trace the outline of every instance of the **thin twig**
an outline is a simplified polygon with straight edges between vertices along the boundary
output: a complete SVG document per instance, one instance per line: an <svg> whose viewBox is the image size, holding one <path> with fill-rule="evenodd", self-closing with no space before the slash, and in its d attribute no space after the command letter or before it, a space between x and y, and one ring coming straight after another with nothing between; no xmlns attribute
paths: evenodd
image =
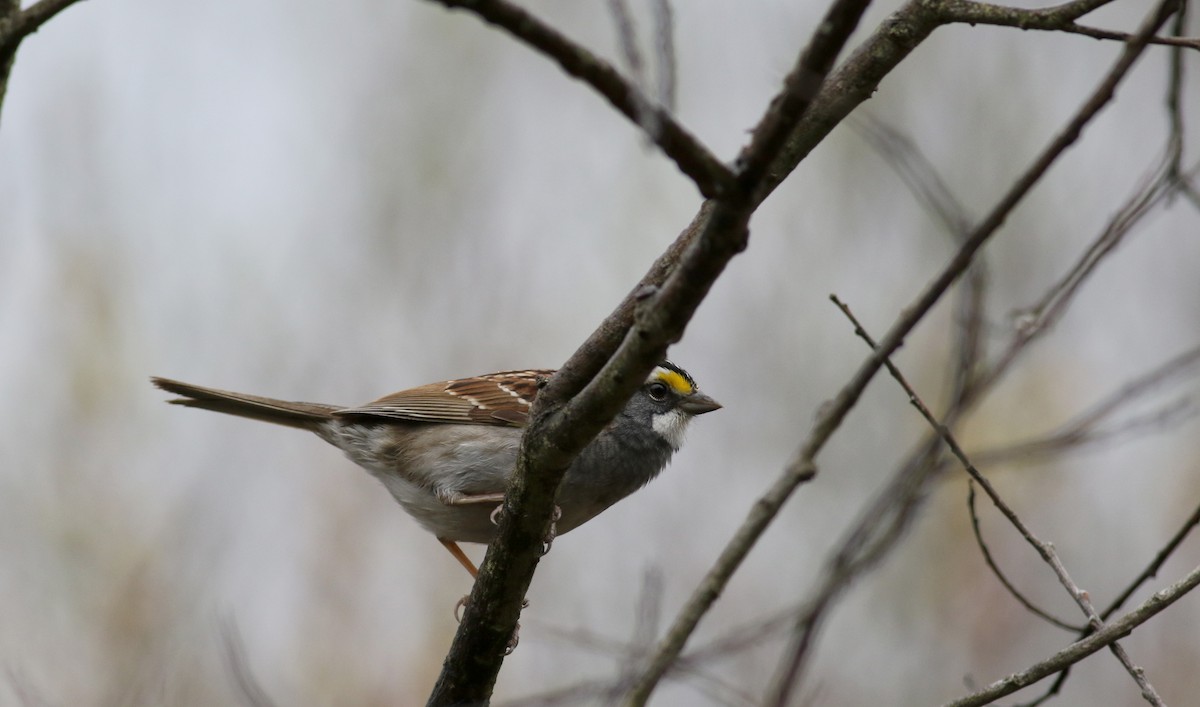
<svg viewBox="0 0 1200 707"><path fill-rule="evenodd" d="M27 36L37 31L43 25L59 13L80 0L42 0L17 13L11 14L5 17L0 17L0 53L15 51L17 45Z"/></svg>
<svg viewBox="0 0 1200 707"><path fill-rule="evenodd" d="M1063 152L1078 139L1083 129L1112 98L1117 87L1145 48L1145 40L1168 18L1170 0L1163 0L1145 20L1137 33L1140 41L1129 44L1087 100L972 233L946 267L902 313L853 380L833 402L824 405L816 427L799 451L793 469L815 468L814 459L827 437L822 428L828 425L836 426L852 401L882 363L900 344L915 324L970 263L974 255ZM851 582L894 547L914 515L926 485L939 466L940 447L936 436L926 440L866 509L845 540L833 554L819 584L807 602L808 609L797 620L791 658L777 677L776 704L785 702L792 685L796 684L809 649L826 613Z"/></svg>
<svg viewBox="0 0 1200 707"><path fill-rule="evenodd" d="M621 661L628 661L635 656L644 656L647 647L638 637L632 642L610 638L587 629L567 629L531 619L529 626L537 628L539 637L554 639L575 649L584 650ZM685 656L672 667L671 676L721 703L751 705L756 703L754 696L728 681L702 669L706 660L691 661ZM546 698L566 704L577 704L578 700L571 699L575 691L594 692L602 685L609 702L616 701L629 685L628 675L620 670L617 677L604 680L586 680L546 692L535 693L506 704L511 707L524 706L530 703L542 704ZM760 629L754 640L761 641L764 633ZM708 660L715 656L703 656Z"/></svg>
<svg viewBox="0 0 1200 707"><path fill-rule="evenodd" d="M1100 0L1070 3L1044 9L1025 9L968 0L942 0L937 4L948 22L1018 28L1022 30L1053 31L1127 43L1131 41L1135 35L1123 32L1102 29L1078 24L1075 20L1114 0ZM1200 38L1187 38L1179 36L1160 37L1154 35L1147 40L1148 44L1195 49L1200 49Z"/></svg>
<svg viewBox="0 0 1200 707"><path fill-rule="evenodd" d="M1126 42L1130 41L1131 35L1127 33L1102 29L1078 24L1073 24L1058 29L1064 32L1099 39ZM1162 37L1156 36L1149 40L1150 44L1181 49L1187 49L1200 50L1200 38L1173 36Z"/></svg>
<svg viewBox="0 0 1200 707"><path fill-rule="evenodd" d="M1169 69L1165 104L1169 129L1169 141L1171 156L1167 177L1176 182L1183 181L1183 160L1185 140L1183 101L1186 64L1182 48L1173 48L1169 55ZM1176 14L1171 27L1171 35L1179 37L1186 31L1189 5L1185 1Z"/></svg>
<svg viewBox="0 0 1200 707"><path fill-rule="evenodd" d="M909 137L883 120L869 113L863 113L851 117L847 122L898 176L918 202L943 228L956 241L964 238L970 233L971 221L964 206L937 172L934 166Z"/></svg>
<svg viewBox="0 0 1200 707"><path fill-rule="evenodd" d="M1101 618L1106 618L1114 613L1146 582L1156 577L1158 572L1191 531L1200 524L1200 507L1197 507L1184 523L1148 565L1101 613Z"/></svg>
<svg viewBox="0 0 1200 707"><path fill-rule="evenodd" d="M20 7L20 0L0 0L0 106L2 106L18 46L26 37L35 32L47 21L79 0L42 0L23 10Z"/></svg>
<svg viewBox="0 0 1200 707"><path fill-rule="evenodd" d="M1155 577L1160 569L1188 535L1200 524L1200 507L1199 505L1148 565L1100 614L1101 618L1107 621L1146 582ZM1063 668L1054 682L1042 695L1024 705L1024 707L1036 707L1059 693L1070 674L1070 665ZM1089 627L1079 633L1078 638L1082 639L1092 633Z"/></svg>
<svg viewBox="0 0 1200 707"><path fill-rule="evenodd" d="M976 707L989 704L1000 698L1015 692L1076 663L1125 636L1200 585L1200 566L1181 580L1156 593L1145 602L1118 619L1106 624L1104 628L1074 643L1048 658L1019 673L1015 673L993 683L980 691L946 704L946 707Z"/></svg>
<svg viewBox="0 0 1200 707"><path fill-rule="evenodd" d="M989 370L980 373L980 385L985 388L992 387L1010 370L1017 359L1026 352L1033 341L1055 325L1092 274L1125 240L1139 223L1156 207L1166 203L1168 195L1174 192L1180 182L1168 178L1171 151L1168 145L1150 173L1142 179L1142 184L1127 200L1076 262L1059 281L1052 285L1034 305L1021 309L1013 314L1016 329L1010 343L999 355Z"/></svg>
<svg viewBox="0 0 1200 707"><path fill-rule="evenodd" d="M1104 623L1091 603L1090 596L1073 581L1052 545L1039 539L1010 507L1003 500L987 478L983 476L969 459L948 427L937 420L889 357L884 363L890 374L904 390L910 402L936 432L974 482L979 484L996 507L1051 568L1061 583L1087 617L1091 628L1098 631L1104 629ZM1163 703L1141 669L1134 665L1121 645L1114 640L1109 647L1140 688L1147 703L1161 707ZM858 321L847 305L832 295L832 300L855 326L855 331L874 351L878 346Z"/></svg>
<svg viewBox="0 0 1200 707"><path fill-rule="evenodd" d="M656 97L660 105L664 106L667 111L674 112L676 108L677 76L677 66L674 36L675 27L673 11L669 0L654 0L651 4L654 17L656 54L657 58Z"/></svg>
<svg viewBox="0 0 1200 707"><path fill-rule="evenodd" d="M1116 87L1145 47L1144 42L1129 45L1108 74L1072 119L971 234L952 259L909 307L905 308L882 341L880 350L870 355L835 399L823 406L813 428L785 472L759 500L682 609L639 682L629 696L629 704L642 705L657 682L680 653L686 641L753 546L797 486L815 476L817 455L853 406L886 357L900 345L906 335L969 265L978 249L996 232L1007 216L1064 151L1077 140L1083 128L1112 97ZM802 622L808 627L801 640L806 644L819 622L819 617L850 581L888 546L883 544L864 552L859 563L844 562L840 552L835 562L841 569L828 573L824 587L819 590ZM903 506L899 515L870 513L869 523L872 528L885 527L894 518L903 526L913 506ZM1144 25L1138 37L1147 38L1166 18L1166 10L1161 6ZM869 530L852 535L849 547L859 547ZM922 483L914 483L911 498L915 498ZM910 5L905 8L919 13L918 5Z"/></svg>
<svg viewBox="0 0 1200 707"><path fill-rule="evenodd" d="M257 681L247 659L243 642L235 621L229 616L221 621L220 629L227 667L242 698L252 707L274 707L275 703Z"/></svg>
<svg viewBox="0 0 1200 707"><path fill-rule="evenodd" d="M835 0L817 25L817 29L784 82L784 86L753 131L750 143L743 149L737 161L737 176L742 188L752 199L769 188L770 182L764 180L782 147L812 103L842 50L869 5L871 0Z"/></svg>
<svg viewBox="0 0 1200 707"><path fill-rule="evenodd" d="M638 90L634 96L637 123L645 133L647 142L653 145L658 138L661 130L653 104L648 100L649 86L645 63L639 47L632 15L625 0L608 0L607 5L613 18L618 40L618 46L634 85Z"/></svg>
<svg viewBox="0 0 1200 707"><path fill-rule="evenodd" d="M654 106L638 87L624 80L619 73L604 61L525 10L502 0L431 0L451 9L461 8L473 12L481 19L504 30L557 63L565 72L592 87L637 126L644 126L643 113L648 107L659 130L650 138L695 184L703 196L712 198L728 191L733 181L732 172L665 110Z"/></svg>
<svg viewBox="0 0 1200 707"><path fill-rule="evenodd" d="M882 120L867 114L856 120L851 118L850 124L897 174L916 199L940 224L957 245L969 236L971 221L964 207L941 178L933 165L909 138ZM984 356L985 312L989 281L985 259L982 252L968 270L956 298L955 333L955 363L948 407L955 408L972 396L976 382L976 376Z"/></svg>
<svg viewBox="0 0 1200 707"><path fill-rule="evenodd" d="M975 484L972 479L968 484L968 506L974 537L987 565L992 571L994 575L1014 598L1028 610L1049 623L1065 630L1079 632L1086 628L1066 623L1034 604L1015 587L997 565L983 536L981 530L975 502Z"/></svg>
<svg viewBox="0 0 1200 707"><path fill-rule="evenodd" d="M973 456L982 463L990 464L1057 453L1062 450L1102 441L1110 442L1121 436L1190 418L1196 413L1196 406L1189 396L1178 396L1172 404L1156 408L1146 415L1133 417L1107 429L1100 428L1124 408L1164 388L1179 386L1182 378L1193 373L1200 364L1200 345L1182 353L1125 383L1059 428L1039 438L975 452Z"/></svg>

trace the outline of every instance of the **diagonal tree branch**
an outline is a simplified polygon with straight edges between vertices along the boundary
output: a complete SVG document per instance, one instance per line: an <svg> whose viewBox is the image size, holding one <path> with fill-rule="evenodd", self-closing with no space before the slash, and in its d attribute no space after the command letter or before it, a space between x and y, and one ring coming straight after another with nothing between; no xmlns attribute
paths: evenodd
<svg viewBox="0 0 1200 707"><path fill-rule="evenodd" d="M991 569L993 574L1015 600L1036 616L1057 627L1070 631L1080 632L1083 628L1069 624L1037 606L1015 586L998 566L983 536L976 505L975 481L971 480L968 485L968 509L974 537L987 566Z"/></svg>
<svg viewBox="0 0 1200 707"><path fill-rule="evenodd" d="M1194 528L1200 525L1200 506L1198 506L1180 528L1156 555L1142 572L1100 613L1100 617L1106 621L1121 608L1130 597L1146 582L1155 577L1162 566ZM1061 671L1054 683L1038 698L1028 703L1029 707L1036 707L1060 692L1070 673L1070 665L1066 665ZM1079 640L1091 635L1092 629L1089 627L1078 635Z"/></svg>
<svg viewBox="0 0 1200 707"><path fill-rule="evenodd" d="M1112 97L1116 88L1145 48L1147 40L1169 17L1173 1L1163 0L1140 26L1136 42L1129 44L1101 82L1067 124L972 233L946 267L902 313L852 380L833 401L827 404L785 475L815 471L815 457L882 363L882 356L891 355L907 334L970 263L975 252L991 237L1016 205L1066 149L1078 139L1083 129ZM894 548L917 508L924 489L938 467L938 438L931 435L868 507L840 548L833 555L819 585L806 604L810 608L798 618L791 662L782 669L779 685L794 684L827 610L856 578ZM945 424L953 424L952 414Z"/></svg>
<svg viewBox="0 0 1200 707"><path fill-rule="evenodd" d="M669 111L657 106L636 86L626 81L612 66L523 9L502 0L431 0L452 9L463 9L474 13L484 21L502 29L554 61L568 74L588 84L637 126L654 125L657 129L647 136L691 179L706 198L719 196L731 187L733 173L698 140L676 121Z"/></svg>
<svg viewBox="0 0 1200 707"><path fill-rule="evenodd" d="M912 404L958 460L973 481L981 486L994 505L1051 568L1060 582L1087 617L1089 627L1094 630L1104 629L1104 622L1095 609L1088 593L1080 588L1072 579L1052 545L1038 538L1002 498L991 483L973 464L948 428L937 420L889 357L884 364L892 377L904 390ZM1141 689L1144 697L1148 703L1162 707L1162 701L1142 670L1134 665L1121 645L1114 640L1109 646L1118 659ZM833 301L855 326L855 333L875 350L876 344L846 305L834 297Z"/></svg>
<svg viewBox="0 0 1200 707"><path fill-rule="evenodd" d="M947 703L945 707L976 707L989 704L1000 698L1033 684L1048 676L1061 671L1119 640L1200 585L1200 566L1181 580L1156 593L1145 602L1115 621L1107 623L1104 628L1074 643L1044 660L1023 671L1009 675L968 696Z"/></svg>
<svg viewBox="0 0 1200 707"><path fill-rule="evenodd" d="M729 260L747 246L747 223L757 203L743 195L764 191L759 185L760 178L739 180L739 189L706 203L694 237L681 245L678 259L659 287L648 283L635 292L631 322L626 333L612 315L600 329L621 337L620 343L591 379L579 370L604 361L587 341L538 395L507 498L496 540L490 545L463 620L429 704L454 704L488 698L538 559L541 538L546 537L554 495L564 472L577 453L614 417L651 370L665 355L667 346L681 338L684 327ZM841 36L824 34L814 44L827 49L844 44L854 23L840 23ZM791 84L778 104L793 105L786 93L799 88ZM865 8L860 0L834 5L854 5ZM493 9L496 3L480 3Z"/></svg>
<svg viewBox="0 0 1200 707"><path fill-rule="evenodd" d="M871 0L835 0L818 25L815 33L799 57L795 66L785 79L781 92L777 95L753 132L750 144L745 147L738 159L738 179L744 191L752 195L762 191L762 199L773 188L765 176L779 152L817 96L822 85L832 70L836 60L869 5Z"/></svg>
<svg viewBox="0 0 1200 707"><path fill-rule="evenodd" d="M40 27L59 13L80 0L42 0L23 10L15 11L11 8L19 8L19 0L5 0L5 4L0 4L0 10L9 10L5 13L0 13L0 52L13 51L24 38L37 31Z"/></svg>
<svg viewBox="0 0 1200 707"><path fill-rule="evenodd" d="M496 541L491 544L464 619L429 703L446 704L487 699L524 595L537 563L537 551L548 528L553 496L563 472L574 456L621 407L672 343L682 335L684 325L727 262L746 245L748 219L754 208L855 105L869 96L873 86L938 24L923 0L913 0L822 85L768 170L762 170L758 182L738 180L743 188L707 202L691 225L659 259L641 283L598 328L544 388L532 417ZM794 488L816 471L813 460L883 360L874 356L862 368L820 421L788 472L768 493L769 503L757 507L668 635L667 643L678 644L657 656L651 666L668 665L750 547ZM1036 164L995 211L979 227L947 268L894 328L884 343L894 348L970 262L973 255L1058 154L1074 141L1084 122L1105 103L1100 99L1081 123L1072 125L1055 142L1052 156ZM638 689L648 695L661 673L653 666ZM496 8L497 2L462 3L462 6Z"/></svg>
<svg viewBox="0 0 1200 707"><path fill-rule="evenodd" d="M939 3L948 21L977 25L986 25L1018 28L1022 30L1056 31L1099 39L1127 42L1134 38L1131 34L1081 25L1075 22L1078 18L1111 1L1074 3L1048 8L1033 10L1005 6L968 0L944 0ZM1149 44L1200 50L1200 39L1175 36L1162 37L1154 36L1147 40Z"/></svg>
<svg viewBox="0 0 1200 707"><path fill-rule="evenodd" d="M46 22L78 0L43 0L23 10L20 9L20 0L0 0L0 108L3 103L16 52L21 41L36 31Z"/></svg>

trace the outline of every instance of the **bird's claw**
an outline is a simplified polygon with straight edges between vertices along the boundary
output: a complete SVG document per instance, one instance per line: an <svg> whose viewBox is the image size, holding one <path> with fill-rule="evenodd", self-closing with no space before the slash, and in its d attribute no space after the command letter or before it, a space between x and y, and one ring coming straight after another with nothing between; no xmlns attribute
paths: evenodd
<svg viewBox="0 0 1200 707"><path fill-rule="evenodd" d="M511 655L519 643L520 622L516 622L513 632L505 646L504 655L506 656ZM470 595L465 595L457 601L454 610L454 616L457 622L461 623L463 610L470 604ZM522 599L522 611L529 606L529 599Z"/></svg>
<svg viewBox="0 0 1200 707"><path fill-rule="evenodd" d="M541 553L543 556L549 552L557 534L557 529L556 524L561 519L562 513L561 508L556 505L553 510L549 527L546 536L543 540L543 547Z"/></svg>

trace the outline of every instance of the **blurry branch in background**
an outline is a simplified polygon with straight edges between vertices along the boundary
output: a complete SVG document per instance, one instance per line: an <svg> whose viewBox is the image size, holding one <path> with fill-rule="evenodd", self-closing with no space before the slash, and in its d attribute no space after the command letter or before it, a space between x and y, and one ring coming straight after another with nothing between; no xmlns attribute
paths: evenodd
<svg viewBox="0 0 1200 707"><path fill-rule="evenodd" d="M220 620L220 632L227 666L241 699L238 703L256 707L275 707L275 703L261 686L255 676L245 653L245 647L235 621L230 615Z"/></svg>
<svg viewBox="0 0 1200 707"><path fill-rule="evenodd" d="M645 64L640 51L632 17L625 0L608 0L607 5L613 18L620 51L632 81L639 91L635 97L637 117L635 121L645 134L647 142L652 144L659 138L661 131L653 105L647 98L649 91L649 84ZM663 104L665 111L672 111L671 107Z"/></svg>
<svg viewBox="0 0 1200 707"><path fill-rule="evenodd" d="M497 540L490 547L463 621L430 704L487 699L536 563L559 479L572 458L619 409L672 342L679 340L687 321L730 259L747 245L749 218L757 206L852 109L871 95L880 80L940 25L967 21L978 5L953 1L912 0L891 17L834 73L833 64L869 3L865 0L834 1L731 170L719 162L662 109L654 109L661 130L650 136L709 199L686 230L654 264L644 278L547 384L538 398L507 500ZM961 233L958 253L903 313L833 402L823 406L811 432L779 479L758 502L686 604L626 696L629 704L642 704L678 657L696 626L793 490L816 474L816 457L885 360L955 281L967 271L979 249L1112 96L1114 89L1171 12L1172 2L1163 2L1128 44L1113 69L1058 136L977 227ZM822 586L796 621L794 647L777 684L780 701L790 693L824 613L851 581L893 548L918 507L920 497L940 458L940 440L934 436L899 474L829 565ZM524 11L499 0L435 0L448 7L470 10L530 45L600 92L622 113L644 129L638 106L648 104L643 93L603 62ZM973 326L960 347L960 380L949 422L961 415L986 387L973 374L979 361L984 289L982 280L962 309ZM1107 1L1073 2L1043 11L992 8L1014 18L1041 12L1067 24Z"/></svg>
<svg viewBox="0 0 1200 707"><path fill-rule="evenodd" d="M657 0L653 3L655 42L655 83L652 87L639 46L633 20L625 0L608 0L608 7L613 17L620 52L634 83L643 96L653 93L658 104L670 115L675 109L676 62L675 58L673 17L668 0ZM649 102L639 103L639 117L636 121L645 133L648 144L653 145L659 139L661 128L653 104Z"/></svg>
<svg viewBox="0 0 1200 707"><path fill-rule="evenodd" d="M1059 428L1042 437L974 452L972 457L987 465L1016 461L1026 461L1060 454L1065 451L1103 443L1110 443L1134 434L1156 431L1194 417L1197 411L1194 394L1178 396L1168 403L1154 407L1150 412L1114 421L1118 414L1146 398L1164 389L1176 387L1200 365L1200 347L1194 347L1126 383L1094 405Z"/></svg>
<svg viewBox="0 0 1200 707"><path fill-rule="evenodd" d="M1084 627L1069 624L1037 606L1014 586L997 564L983 536L976 506L975 483L973 479L968 482L968 507L974 537L986 564L997 579L1015 600L1029 611L1052 625L1065 630L1078 632L1085 631Z"/></svg>
<svg viewBox="0 0 1200 707"><path fill-rule="evenodd" d="M7 678L7 684L18 699L23 707L58 707L47 700L30 686L25 676L16 669L10 666L5 671Z"/></svg>
<svg viewBox="0 0 1200 707"><path fill-rule="evenodd" d="M1200 566L1181 580L1158 592L1133 610L1116 620L1105 624L1103 628L1074 643L1048 658L1019 673L1015 673L999 680L969 696L947 703L946 707L975 707L992 703L996 700L1033 684L1048 676L1065 669L1132 632L1136 628L1200 585Z"/></svg>
<svg viewBox="0 0 1200 707"><path fill-rule="evenodd" d="M887 358L885 365L890 374L903 389L912 404L958 460L974 482L979 484L999 511L1052 569L1063 586L1088 618L1089 628L1099 631L1105 627L1104 622L1096 611L1087 592L1079 588L1069 574L1051 544L1038 538L1002 498L988 480L983 476L969 459L949 429L938 421L895 365ZM1161 706L1163 703L1141 669L1134 665L1122 646L1117 641L1115 635L1108 646L1141 690L1144 698L1148 703ZM874 350L877 345L846 305L834 297L834 302L855 327L855 332ZM784 701L770 703L784 705ZM1050 619L1060 626L1057 620Z"/></svg>
<svg viewBox="0 0 1200 707"><path fill-rule="evenodd" d="M1033 305L1014 313L1015 333L1009 345L987 372L981 375L980 384L989 388L1010 369L1012 363L1028 346L1031 341L1058 322L1083 285L1102 261L1116 249L1153 208L1162 205L1197 173L1196 165L1181 179L1171 176L1172 155L1169 147L1164 152L1153 172L1131 196L1069 271Z"/></svg>
<svg viewBox="0 0 1200 707"><path fill-rule="evenodd" d="M1170 65L1166 101L1170 134L1168 143L1172 158L1167 177L1179 184L1179 193L1188 198L1195 208L1200 209L1200 191L1184 173L1183 162L1185 143L1184 117L1183 113L1185 78L1184 49L1176 47L1170 51ZM1172 35L1181 36L1186 32L1189 3L1184 2L1172 23Z"/></svg>
<svg viewBox="0 0 1200 707"><path fill-rule="evenodd" d="M964 207L941 178L934 167L912 140L883 121L869 114L850 119L849 123L895 172L917 201L943 228L956 244L961 244L970 234L971 220ZM979 253L965 274L956 299L955 365L948 407L955 408L972 394L984 355L984 336L988 280L985 253Z"/></svg>
<svg viewBox="0 0 1200 707"><path fill-rule="evenodd" d="M1061 428L1041 438L972 453L978 463L987 465L1037 459L1055 458L1093 445L1127 438L1132 435L1162 431L1165 427L1193 417L1195 407L1187 397L1178 398L1149 412L1105 428L1101 428L1119 413L1156 393L1180 386L1186 376L1194 375L1200 363L1200 347L1195 347L1124 384ZM735 655L744 650L761 645L764 640L779 633L810 607L803 603L753 621L683 655L672 669L672 675L682 677L707 662ZM1119 609L1140 584L1153 577L1158 568L1182 541L1184 536L1200 521L1200 508L1157 556L1155 560L1113 604L1099 614L1106 620ZM970 498L972 520L978 530L978 521L974 512L972 487ZM1086 630L1053 620L1056 625L1069 630ZM997 568L993 567L1000 581L1009 586ZM983 547L985 559L991 554ZM938 474L946 467L938 464ZM1019 602L1023 599L1014 591Z"/></svg>
<svg viewBox="0 0 1200 707"><path fill-rule="evenodd" d="M783 658L769 704L786 704L803 670L812 644L827 612L852 583L894 549L912 521L929 484L940 466L940 439L932 434L915 451L867 507L844 541L834 552L805 604L809 607L796 621L792 644ZM1064 127L971 234L948 265L914 302L906 307L855 378L824 411L836 407L848 391L865 387L864 372L872 375L956 278L967 268L976 250L993 235L1009 214L1113 96L1116 88L1147 46L1146 40L1169 18L1173 2L1165 0L1155 7L1138 31L1135 41L1126 46L1110 71ZM977 381L971 391L966 391L960 404L946 413L943 423L950 427L977 401L986 385ZM812 464L814 453L811 440L803 442L796 464Z"/></svg>
<svg viewBox="0 0 1200 707"><path fill-rule="evenodd" d="M654 0L651 4L655 22L656 78L656 100L669 111L674 112L676 108L677 82L677 67L674 34L674 16L669 0Z"/></svg>
<svg viewBox="0 0 1200 707"><path fill-rule="evenodd" d="M12 69L16 51L22 40L39 29L44 23L78 0L42 0L24 10L20 9L20 0L0 0L0 109L6 93L8 79Z"/></svg>
<svg viewBox="0 0 1200 707"><path fill-rule="evenodd" d="M430 0L452 9L463 9L473 12L483 20L504 30L558 64L566 73L586 83L608 100L611 105L637 125L644 128L649 123L657 128L647 136L687 175L707 199L729 192L733 175L730 169L712 154L705 146L678 123L666 108L657 107L637 86L625 80L612 66L523 9L500 0Z"/></svg>
<svg viewBox="0 0 1200 707"><path fill-rule="evenodd" d="M1198 506L1191 515L1143 571L1100 613L1100 619L1107 620L1120 609L1129 598L1146 582L1155 577L1163 565L1195 527L1200 524L1200 506ZM1070 674L1070 665L1061 668L1056 680L1042 695L1027 704L1027 707L1036 707L1058 694ZM1078 639L1082 639L1092 634L1093 630L1090 626L1080 630ZM1179 596L1186 594L1191 589L1183 589Z"/></svg>

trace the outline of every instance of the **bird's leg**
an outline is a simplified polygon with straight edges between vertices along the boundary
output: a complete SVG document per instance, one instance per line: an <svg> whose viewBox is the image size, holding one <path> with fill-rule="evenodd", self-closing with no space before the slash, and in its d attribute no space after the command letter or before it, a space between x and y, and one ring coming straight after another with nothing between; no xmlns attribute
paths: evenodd
<svg viewBox="0 0 1200 707"><path fill-rule="evenodd" d="M495 493L471 495L465 495L452 492L446 493L440 492L437 494L440 501L447 505L456 506L461 506L479 504L502 503L505 497L505 492Z"/></svg>
<svg viewBox="0 0 1200 707"><path fill-rule="evenodd" d="M474 578L478 578L478 570L455 541L439 537L438 539L444 546ZM465 595L455 604L454 615L457 622L461 622L462 612L469 603L470 595ZM519 636L520 624L518 623L514 629L513 633L505 649L505 655L511 654L519 642ZM528 600L522 600L522 610L528 606Z"/></svg>
<svg viewBox="0 0 1200 707"><path fill-rule="evenodd" d="M472 562L462 550L455 541L440 537L438 539L443 545L452 555L470 574L474 578L478 578L478 570Z"/></svg>

